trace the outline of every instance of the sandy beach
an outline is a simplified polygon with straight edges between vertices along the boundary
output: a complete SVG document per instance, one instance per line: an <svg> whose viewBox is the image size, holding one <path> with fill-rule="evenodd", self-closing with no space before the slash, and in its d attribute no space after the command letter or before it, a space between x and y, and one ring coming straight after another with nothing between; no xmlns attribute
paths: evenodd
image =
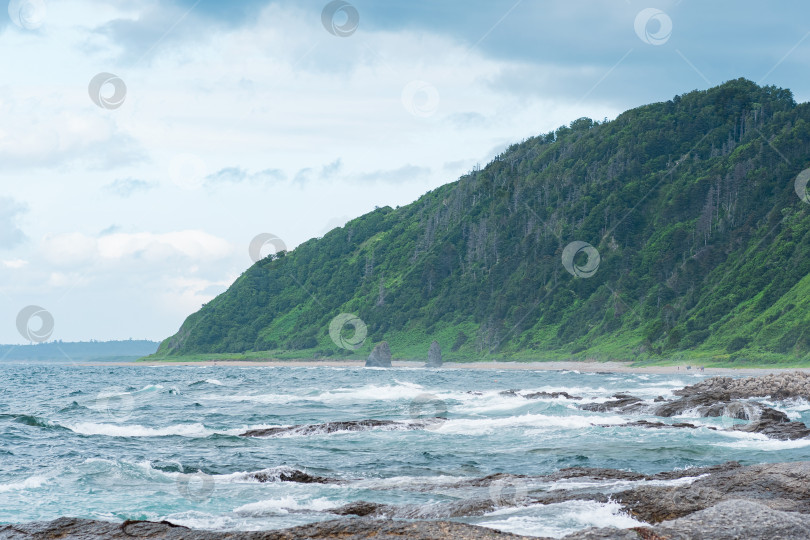
<svg viewBox="0 0 810 540"><path fill-rule="evenodd" d="M472 362L466 363L446 362L441 369L517 370L540 371L566 370L584 372L635 373L660 374L702 374L716 376L755 376L792 371L810 372L810 368L705 368L702 372L699 365L691 365L691 369L687 369L688 364L673 366L633 366L628 362L594 362L551 361L547 362ZM231 361L150 362L97 362L80 364L90 366L102 366L109 365L155 367L176 366L227 366L250 367L313 367L317 366L334 367L364 367L364 361L356 360L327 360L253 361L235 360ZM391 362L393 368L420 368L424 366L424 361L395 361Z"/></svg>

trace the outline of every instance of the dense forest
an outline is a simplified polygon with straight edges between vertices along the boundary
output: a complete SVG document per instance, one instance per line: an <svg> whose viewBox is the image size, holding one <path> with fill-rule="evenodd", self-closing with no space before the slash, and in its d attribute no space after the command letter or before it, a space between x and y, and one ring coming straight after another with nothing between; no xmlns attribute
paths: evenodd
<svg viewBox="0 0 810 540"><path fill-rule="evenodd" d="M810 165L810 105L795 103L791 91L738 79L705 91L694 91L665 102L634 108L603 124L583 117L553 131L513 145L489 163L401 208L382 207L293 250L270 256L254 264L224 293L187 318L177 334L163 341L156 356L269 351L268 356L332 357L367 354L375 343L387 339L396 358L424 356L435 338L449 359L547 358L650 359L689 355L733 362L810 359L810 207L795 179ZM359 347L339 347L329 333L330 322L341 313L354 314L366 324L368 335Z"/></svg>

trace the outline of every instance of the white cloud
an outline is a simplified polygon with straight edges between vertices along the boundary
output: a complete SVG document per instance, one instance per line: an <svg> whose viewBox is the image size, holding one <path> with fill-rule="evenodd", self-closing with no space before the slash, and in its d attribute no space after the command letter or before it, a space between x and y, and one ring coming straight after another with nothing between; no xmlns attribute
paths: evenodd
<svg viewBox="0 0 810 540"><path fill-rule="evenodd" d="M88 265L100 262L118 262L129 263L136 259L157 263L178 257L182 257L197 262L205 262L221 259L229 255L234 249L226 240L199 230L187 230L165 233L117 233L107 234L97 238L77 232L46 236L43 240L40 248L46 260L54 266L65 266Z"/></svg>
<svg viewBox="0 0 810 540"><path fill-rule="evenodd" d="M19 269L25 267L28 263L28 261L21 259L13 259L9 260L0 260L0 264L7 268L14 269Z"/></svg>

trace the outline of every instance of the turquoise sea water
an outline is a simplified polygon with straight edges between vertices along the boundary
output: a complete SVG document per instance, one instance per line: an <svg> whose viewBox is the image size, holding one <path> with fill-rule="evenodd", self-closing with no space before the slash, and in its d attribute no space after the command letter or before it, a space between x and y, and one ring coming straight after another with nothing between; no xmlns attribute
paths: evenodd
<svg viewBox="0 0 810 540"><path fill-rule="evenodd" d="M745 464L810 459L810 441L773 441L757 435L712 431L707 426L725 427L737 421L726 418L693 419L700 429L650 429L622 426L629 421L654 417L585 412L576 405L603 400L620 391L651 400L704 378L701 374L644 375L538 371L448 369L376 369L320 367L184 367L32 365L0 364L0 524L72 516L109 520L139 519L164 520L196 528L253 530L287 527L336 517L328 509L359 500L414 506L424 518L442 518L443 503L489 497L502 507L483 515L454 518L463 521L524 534L560 536L591 525L633 526L633 519L620 514L618 505L577 502L550 505L512 504L537 491L576 487L576 482L549 483L530 479L475 488L451 486L455 481L476 478L499 472L538 476L569 466L611 467L647 473L737 460ZM237 435L248 429L372 418L401 421L398 425L357 432L319 433L271 438L244 438ZM271 475L290 468L344 481L337 484L258 483L245 473L265 471ZM810 403L794 402L775 404L793 418L810 422ZM582 399L526 399L521 393L566 391ZM438 414L448 419L427 429L406 430L411 422ZM609 482L605 489L622 489L632 484ZM515 396L499 393L509 389L520 390Z"/></svg>

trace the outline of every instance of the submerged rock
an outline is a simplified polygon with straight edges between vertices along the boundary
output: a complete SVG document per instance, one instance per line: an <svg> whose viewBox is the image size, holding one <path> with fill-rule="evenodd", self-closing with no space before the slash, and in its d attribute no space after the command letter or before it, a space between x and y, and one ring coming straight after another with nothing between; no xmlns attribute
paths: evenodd
<svg viewBox="0 0 810 540"><path fill-rule="evenodd" d="M624 394L618 394L613 396L613 400L600 403L593 403L582 405L580 409L597 412L605 412L614 411L630 413L638 413L643 412L648 408L646 404L642 399L632 396Z"/></svg>
<svg viewBox="0 0 810 540"><path fill-rule="evenodd" d="M428 353L428 360L424 367L438 368L442 366L442 355L441 348L438 342L434 340L431 344Z"/></svg>
<svg viewBox="0 0 810 540"><path fill-rule="evenodd" d="M519 390L514 389L510 389L499 392L499 395L510 396L515 397L519 396L528 399L550 398L555 399L561 397L567 399L576 400L583 399L579 396L575 396L563 391L547 392L543 391L524 394L518 394Z"/></svg>
<svg viewBox="0 0 810 540"><path fill-rule="evenodd" d="M365 365L367 367L391 367L392 356L389 344L385 340L375 346L368 358Z"/></svg>
<svg viewBox="0 0 810 540"><path fill-rule="evenodd" d="M682 428L697 429L698 426L688 423L679 422L668 424L661 422L653 422L645 420L636 420L638 421L629 422L624 424L620 424L621 427L633 427L656 428ZM612 427L617 426L614 424L596 424L602 427ZM713 426L708 429L717 430Z"/></svg>
<svg viewBox="0 0 810 540"><path fill-rule="evenodd" d="M248 473L247 477L262 483L277 482L310 483L326 484L327 483L336 483L340 482L337 480L310 474L296 469L287 469L285 470L278 470L260 471Z"/></svg>
<svg viewBox="0 0 810 540"><path fill-rule="evenodd" d="M536 392L523 395L524 398L528 399L551 398L555 399L561 397L572 400L578 400L583 398L580 396L575 396L568 393L564 391L552 392L548 392L542 391L540 392Z"/></svg>
<svg viewBox="0 0 810 540"><path fill-rule="evenodd" d="M423 429L444 420L441 418L427 418L414 421L401 421L370 419L351 421L344 421L328 422L320 424L314 424L257 429L244 432L239 436L248 437L267 437L293 435L306 436L327 434L342 431L366 431L379 428L394 430L408 430Z"/></svg>

